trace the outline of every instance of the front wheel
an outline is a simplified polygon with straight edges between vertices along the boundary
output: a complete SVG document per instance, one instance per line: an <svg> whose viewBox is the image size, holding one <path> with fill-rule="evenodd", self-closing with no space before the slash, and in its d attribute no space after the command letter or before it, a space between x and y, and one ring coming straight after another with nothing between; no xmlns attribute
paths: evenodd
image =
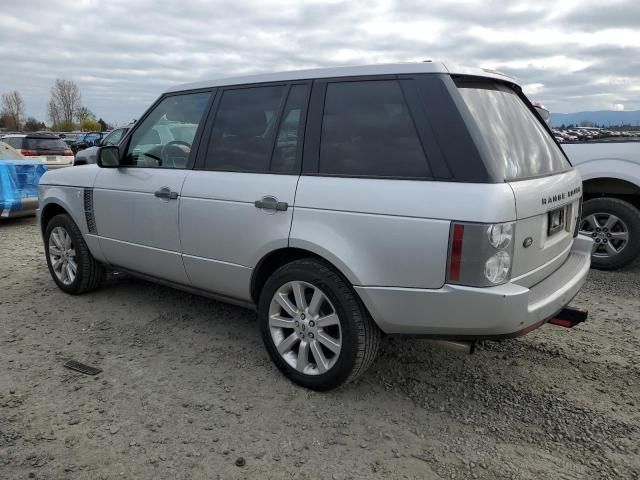
<svg viewBox="0 0 640 480"><path fill-rule="evenodd" d="M71 217L66 214L60 214L52 218L46 226L44 237L46 260L51 276L61 290L71 294L81 294L98 288L105 277L105 268L93 258L82 236L81 232Z"/></svg>
<svg viewBox="0 0 640 480"><path fill-rule="evenodd" d="M267 281L260 297L258 315L261 332L266 348L275 364L290 380L304 387L316 390L328 390L353 380L363 373L374 362L382 334L351 287L336 271L324 262L314 259L302 259L288 264L277 270Z"/></svg>
<svg viewBox="0 0 640 480"><path fill-rule="evenodd" d="M640 212L634 206L627 202L616 198L601 197L586 201L583 205L583 213L579 232L590 237L594 240L592 255L592 267L605 270L621 268L631 262L640 252Z"/></svg>

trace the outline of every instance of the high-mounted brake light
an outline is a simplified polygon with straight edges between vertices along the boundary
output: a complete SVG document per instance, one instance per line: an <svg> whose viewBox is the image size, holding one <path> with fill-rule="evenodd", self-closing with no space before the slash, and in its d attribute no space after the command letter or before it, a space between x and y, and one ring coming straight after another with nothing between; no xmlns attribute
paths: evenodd
<svg viewBox="0 0 640 480"><path fill-rule="evenodd" d="M464 233L464 225L460 224L455 224L453 228L449 272L449 278L457 282L460 278L460 272L462 257L462 248Z"/></svg>

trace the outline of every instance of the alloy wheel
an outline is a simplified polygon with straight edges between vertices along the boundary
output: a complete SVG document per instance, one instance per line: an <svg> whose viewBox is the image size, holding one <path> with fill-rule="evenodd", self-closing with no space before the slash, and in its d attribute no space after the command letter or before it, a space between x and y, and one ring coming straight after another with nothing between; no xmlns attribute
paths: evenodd
<svg viewBox="0 0 640 480"><path fill-rule="evenodd" d="M268 324L272 340L279 354L290 366L307 375L320 375L330 370L338 360L342 347L342 333L340 320L336 309L323 291L310 283L299 281L292 281L281 286L274 294L270 303Z"/></svg>
<svg viewBox="0 0 640 480"><path fill-rule="evenodd" d="M71 285L74 281L77 275L78 265L77 267L76 252L71 237L63 227L58 226L53 229L49 237L49 257L53 271L59 281L66 285Z"/></svg>
<svg viewBox="0 0 640 480"><path fill-rule="evenodd" d="M618 217L612 214L606 213L594 213L583 218L580 227L580 233L591 237L594 241L592 255L595 257L607 258L620 254L628 244L629 238L629 230L626 224Z"/></svg>

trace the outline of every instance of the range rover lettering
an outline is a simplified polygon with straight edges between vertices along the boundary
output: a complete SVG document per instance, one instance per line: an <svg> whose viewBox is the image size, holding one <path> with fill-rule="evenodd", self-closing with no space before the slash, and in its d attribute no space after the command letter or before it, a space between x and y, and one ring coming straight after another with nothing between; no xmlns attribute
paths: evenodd
<svg viewBox="0 0 640 480"><path fill-rule="evenodd" d="M46 173L40 182L40 221L48 267L56 284L66 293L79 294L98 288L109 268L255 309L265 346L277 367L295 383L317 390L334 388L361 375L374 362L382 334L410 334L457 342L517 337L556 317L580 290L590 266L591 239L578 234L582 180L553 139L551 132L512 79L496 72L434 63L420 63L306 70L218 80L175 87L164 93L116 146L100 147L97 165Z"/></svg>

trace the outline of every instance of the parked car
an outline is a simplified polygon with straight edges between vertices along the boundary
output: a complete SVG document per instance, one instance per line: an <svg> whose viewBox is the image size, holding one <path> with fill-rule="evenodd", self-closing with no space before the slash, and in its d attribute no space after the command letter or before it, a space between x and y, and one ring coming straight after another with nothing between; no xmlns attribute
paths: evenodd
<svg viewBox="0 0 640 480"><path fill-rule="evenodd" d="M65 167L72 166L74 162L74 156L71 150L58 136L54 135L37 133L38 134L16 134L6 135L2 141L10 145L19 151L25 158L35 160L40 160L47 166L49 170Z"/></svg>
<svg viewBox="0 0 640 480"><path fill-rule="evenodd" d="M630 263L640 255L640 142L608 142L584 144L564 144L563 148L572 164L576 166L583 179L584 201L580 226L580 233L593 237L592 267L606 270L620 268ZM597 137L612 136L613 132L602 129ZM543 117L542 107L538 104L536 108Z"/></svg>
<svg viewBox="0 0 640 480"><path fill-rule="evenodd" d="M81 134L73 133L61 133L57 135L70 147L78 140Z"/></svg>
<svg viewBox="0 0 640 480"><path fill-rule="evenodd" d="M109 267L192 292L256 309L265 346L277 367L294 382L312 389L330 389L360 376L374 361L382 333L423 335L471 345L476 339L503 339L525 334L551 319L576 296L589 270L592 239L577 234L582 181L514 81L496 72L431 63L308 70L202 82L169 89L151 107L118 146L100 147L98 165L47 173L42 180L40 219L48 268L56 285L74 295L98 288Z"/></svg>
<svg viewBox="0 0 640 480"><path fill-rule="evenodd" d="M618 269L628 264L640 255L640 142L608 142L564 145L563 147L570 160L580 173L584 182L584 203L580 231L594 239L592 261L593 267L603 269Z"/></svg>
<svg viewBox="0 0 640 480"><path fill-rule="evenodd" d="M80 151L92 146L98 146L102 140L109 132L86 132L78 135L75 141L69 146L75 155Z"/></svg>
<svg viewBox="0 0 640 480"><path fill-rule="evenodd" d="M97 160L96 156L99 146L114 145L118 145L130 127L131 126L117 128L113 130L101 140L97 146L91 146L80 151L76 154L75 161L75 165L95 164Z"/></svg>
<svg viewBox="0 0 640 480"><path fill-rule="evenodd" d="M38 186L40 178L46 172L47 168L41 161L25 159L17 150L4 142L0 142L0 218L34 215L38 205Z"/></svg>

